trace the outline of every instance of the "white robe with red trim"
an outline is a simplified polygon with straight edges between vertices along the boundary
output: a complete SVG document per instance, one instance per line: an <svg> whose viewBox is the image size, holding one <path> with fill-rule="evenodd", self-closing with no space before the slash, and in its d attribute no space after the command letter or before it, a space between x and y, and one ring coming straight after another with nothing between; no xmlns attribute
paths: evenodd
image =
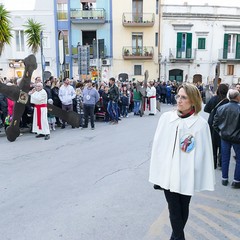
<svg viewBox="0 0 240 240"><path fill-rule="evenodd" d="M152 114L156 114L157 113L156 104L156 89L153 85L152 87L147 87L146 91L146 95L148 98L148 104L146 106L145 110L149 112L148 113Z"/></svg>
<svg viewBox="0 0 240 240"><path fill-rule="evenodd" d="M41 110L41 130L37 125L37 110L34 106L33 124L32 128L32 132L39 134L43 134L45 135L50 134L49 126L47 116L47 107L42 107ZM42 104L47 104L47 94L45 90L43 89L40 91L36 91L32 94L30 98L30 102L35 105Z"/></svg>

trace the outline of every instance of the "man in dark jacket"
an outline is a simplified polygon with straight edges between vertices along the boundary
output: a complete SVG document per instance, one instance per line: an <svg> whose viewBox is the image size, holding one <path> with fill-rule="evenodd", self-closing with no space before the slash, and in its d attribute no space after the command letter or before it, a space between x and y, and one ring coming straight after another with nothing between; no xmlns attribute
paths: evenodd
<svg viewBox="0 0 240 240"><path fill-rule="evenodd" d="M111 119L114 125L118 123L118 116L119 118L118 109L119 91L118 87L115 84L115 77L114 79L113 77L109 79L110 88L109 91L109 100L110 100L108 104L108 108L107 109Z"/></svg>
<svg viewBox="0 0 240 240"><path fill-rule="evenodd" d="M232 183L232 188L240 188L240 104L239 106L240 100L240 93L235 89L230 89L228 93L228 97L230 102L218 108L216 113L214 117L213 124L214 129L218 132L221 138L222 156L222 183L224 186L228 185L228 176L230 159L231 151L232 146L236 155L236 163L234 175L234 179Z"/></svg>

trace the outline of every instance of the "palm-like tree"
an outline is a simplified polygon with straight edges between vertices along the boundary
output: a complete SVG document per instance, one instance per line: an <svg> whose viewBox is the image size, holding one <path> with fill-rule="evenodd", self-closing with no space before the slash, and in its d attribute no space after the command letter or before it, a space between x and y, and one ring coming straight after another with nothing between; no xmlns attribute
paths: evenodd
<svg viewBox="0 0 240 240"><path fill-rule="evenodd" d="M0 5L0 57L2 54L3 49L6 44L10 44L10 41L12 37L11 30L10 13L5 9L3 5Z"/></svg>
<svg viewBox="0 0 240 240"><path fill-rule="evenodd" d="M26 25L23 26L26 27L25 33L27 36L27 44L30 49L31 47L31 51L33 52L33 54L37 53L41 45L41 31L43 30L43 26L41 23L37 22L33 19L28 19Z"/></svg>

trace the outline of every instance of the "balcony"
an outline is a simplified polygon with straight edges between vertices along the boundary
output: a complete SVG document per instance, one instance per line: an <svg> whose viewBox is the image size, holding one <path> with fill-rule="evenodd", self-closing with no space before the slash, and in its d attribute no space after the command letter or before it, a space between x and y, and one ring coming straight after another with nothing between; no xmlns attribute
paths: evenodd
<svg viewBox="0 0 240 240"><path fill-rule="evenodd" d="M187 62L191 63L195 60L196 56L196 49L188 48L184 49L169 49L169 58L170 62L174 63L175 62Z"/></svg>
<svg viewBox="0 0 240 240"><path fill-rule="evenodd" d="M234 49L219 49L218 60L223 63L226 62L232 62L232 63L236 62L240 62L240 51L237 51L235 47Z"/></svg>
<svg viewBox="0 0 240 240"><path fill-rule="evenodd" d="M128 27L151 27L154 25L155 21L155 17L154 13L144 13L140 14L132 13L123 13L122 20L122 22L123 26Z"/></svg>
<svg viewBox="0 0 240 240"><path fill-rule="evenodd" d="M141 47L128 47L124 46L122 51L123 59L128 60L149 60L153 59L153 47L146 47L148 46Z"/></svg>
<svg viewBox="0 0 240 240"><path fill-rule="evenodd" d="M101 24L105 23L106 17L105 9L95 9L89 10L75 9L71 9L70 17L72 23L83 23L88 24L92 23L97 24Z"/></svg>

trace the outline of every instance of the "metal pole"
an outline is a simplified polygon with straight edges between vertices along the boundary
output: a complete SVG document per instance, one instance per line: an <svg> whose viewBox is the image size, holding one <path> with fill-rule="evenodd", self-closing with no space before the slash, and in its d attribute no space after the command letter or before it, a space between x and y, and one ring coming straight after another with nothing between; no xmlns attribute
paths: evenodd
<svg viewBox="0 0 240 240"><path fill-rule="evenodd" d="M44 76L45 66L45 62L43 52L43 31L41 31L40 34L40 45L41 57L41 61L42 75L42 80L44 83Z"/></svg>
<svg viewBox="0 0 240 240"><path fill-rule="evenodd" d="M97 53L97 84L99 84L99 51L98 38L96 39Z"/></svg>

